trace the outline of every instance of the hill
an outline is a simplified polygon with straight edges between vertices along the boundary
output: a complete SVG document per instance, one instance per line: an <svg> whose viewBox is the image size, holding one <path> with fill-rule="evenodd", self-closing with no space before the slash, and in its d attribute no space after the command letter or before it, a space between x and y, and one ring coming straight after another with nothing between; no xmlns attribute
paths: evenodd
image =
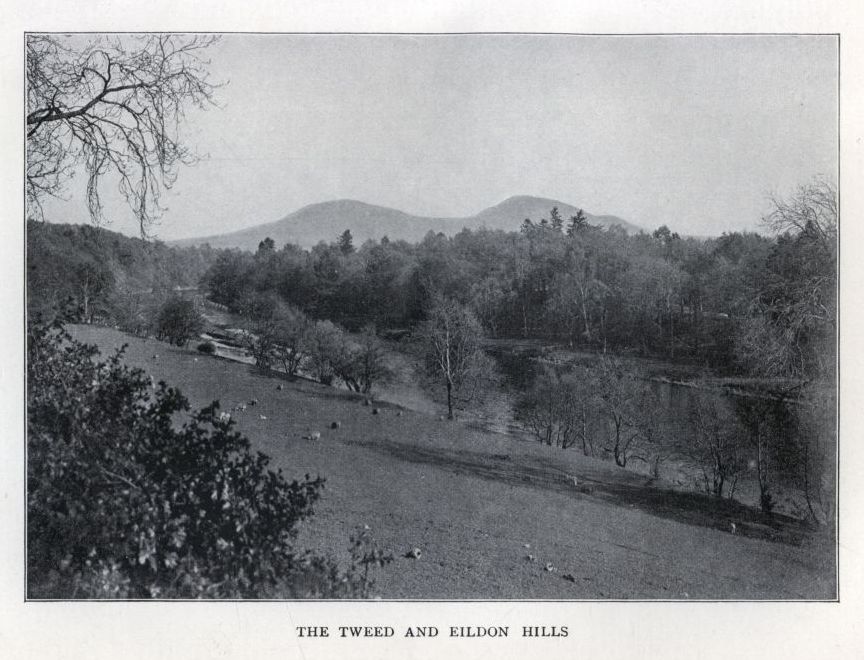
<svg viewBox="0 0 864 660"><path fill-rule="evenodd" d="M367 525L383 550L393 552L396 561L376 573L375 594L384 598L457 599L828 599L836 597L833 544L803 524L776 515L771 521L731 500L672 490L669 485L573 451L559 451L509 433L494 433L468 421L446 422L433 414L390 402L383 391L374 409L363 405L363 397L306 381L269 378L247 365L129 336L108 328L74 326L73 333L79 340L97 344L105 354L126 343L125 362L181 389L196 409L218 398L224 410L255 398L255 409L233 413L238 429L292 479L307 473L328 479L314 517L302 525L298 546L347 558L348 538L357 525ZM421 557L405 557L411 548L420 548ZM318 440L303 439L314 431L321 432ZM588 488L576 488L573 477Z"/></svg>
<svg viewBox="0 0 864 660"><path fill-rule="evenodd" d="M308 248L322 241L331 242L346 229L350 229L357 245L368 239L379 239L386 236L392 240L419 241L430 231L453 235L464 228L475 229L483 227L508 231L516 231L526 217L536 221L548 216L551 209L557 206L564 220L577 213L577 207L555 200L529 196L515 196L472 216L461 218L448 218L417 216L394 209L346 199L314 204L301 208L278 221L224 234L174 241L172 245L185 246L209 244L212 248L237 248L254 251L264 238L271 237L278 247L290 242ZM589 222L607 227L618 225L631 232L640 231L637 226L615 216L586 214Z"/></svg>
<svg viewBox="0 0 864 660"><path fill-rule="evenodd" d="M191 247L179 249L158 241L147 241L89 225L76 225L29 221L27 225L27 303L29 311L50 317L68 302L79 308L83 319L103 318L116 293L121 292L135 296L157 289L168 290L178 287L193 287L215 258L216 253L206 248Z"/></svg>

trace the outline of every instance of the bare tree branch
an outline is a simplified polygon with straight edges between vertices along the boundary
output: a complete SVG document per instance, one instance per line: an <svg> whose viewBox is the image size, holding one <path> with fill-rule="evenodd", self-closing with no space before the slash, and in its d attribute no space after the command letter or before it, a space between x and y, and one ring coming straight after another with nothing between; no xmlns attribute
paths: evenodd
<svg viewBox="0 0 864 660"><path fill-rule="evenodd" d="M29 35L26 42L27 106L25 129L27 144L26 184L28 217L43 219L42 200L47 196L59 196L76 166L83 164L87 173L86 195L91 218L97 224L103 222L99 182L110 169L119 173L119 190L138 219L142 237L162 212L159 202L161 193L176 181L178 165L194 163L198 158L181 142L179 131L189 105L203 109L213 105L213 94L218 85L209 81L209 61L202 56L218 40L217 36L148 34L139 36L97 37L89 41L73 36Z"/></svg>

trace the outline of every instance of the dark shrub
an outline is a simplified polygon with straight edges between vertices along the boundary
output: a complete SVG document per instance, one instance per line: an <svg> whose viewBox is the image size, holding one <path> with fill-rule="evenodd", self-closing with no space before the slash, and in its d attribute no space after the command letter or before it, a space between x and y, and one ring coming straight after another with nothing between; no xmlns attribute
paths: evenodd
<svg viewBox="0 0 864 660"><path fill-rule="evenodd" d="M199 334L203 328L203 318L192 301L179 298L172 298L165 302L159 312L157 322L157 339L166 341L179 346L185 346L191 338Z"/></svg>
<svg viewBox="0 0 864 660"><path fill-rule="evenodd" d="M262 597L347 597L367 594L369 565L383 565L387 560L366 534L354 539L352 567L344 574L333 561L293 548L297 523L310 515L324 482L319 478L288 482L281 472L268 469L269 457L250 450L249 440L232 430L232 422L218 420L218 402L189 416L189 404L179 391L162 383L152 394L145 373L121 364L122 351L101 362L96 348L72 340L59 325L34 325L28 329L28 519L27 523L28 595L33 598Z"/></svg>
<svg viewBox="0 0 864 660"><path fill-rule="evenodd" d="M216 345L211 341L207 341L202 343L197 346L197 351L201 353L211 355L215 354L216 350Z"/></svg>

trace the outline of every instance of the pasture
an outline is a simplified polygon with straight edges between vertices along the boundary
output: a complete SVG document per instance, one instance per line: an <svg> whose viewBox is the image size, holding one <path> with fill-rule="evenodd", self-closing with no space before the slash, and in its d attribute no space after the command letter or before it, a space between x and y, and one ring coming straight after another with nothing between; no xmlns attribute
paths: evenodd
<svg viewBox="0 0 864 660"><path fill-rule="evenodd" d="M321 474L328 480L314 517L302 526L298 545L345 558L353 528L368 525L381 548L392 552L396 560L378 573L374 594L385 599L826 599L835 598L835 555L831 539L794 519L778 515L769 520L742 504L674 490L671 485L571 451L553 451L517 435L494 431L470 421L451 421L383 399L364 406L365 397L303 380L290 381L262 374L248 365L91 325L69 328L77 339L98 345L104 355L127 343L126 362L181 390L196 409L218 398L224 411L246 403L246 410L231 412L239 430L290 477ZM421 550L420 557L408 556L415 547Z"/></svg>

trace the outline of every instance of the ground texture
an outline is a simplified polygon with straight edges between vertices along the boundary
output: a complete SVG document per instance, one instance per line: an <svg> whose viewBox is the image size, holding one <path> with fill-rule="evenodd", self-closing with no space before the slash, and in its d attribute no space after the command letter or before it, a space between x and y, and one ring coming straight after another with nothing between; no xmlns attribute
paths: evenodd
<svg viewBox="0 0 864 660"><path fill-rule="evenodd" d="M78 326L73 333L78 339L97 344L105 354L127 343L126 362L182 390L196 408L218 399L225 411L246 403L246 410L232 412L237 428L291 477L320 474L328 480L315 514L301 529L300 544L345 559L352 529L367 524L381 547L394 553L395 560L377 574L374 595L389 599L831 599L835 597L834 547L827 535L787 518L767 520L751 509L689 493L678 492L658 482L577 453L549 448L508 433L495 433L470 422L448 422L435 415L379 400L365 406L364 398L301 380L293 382L260 374L251 366L128 336L109 329ZM420 557L405 557L416 547ZM306 439L317 432L321 439Z"/></svg>

